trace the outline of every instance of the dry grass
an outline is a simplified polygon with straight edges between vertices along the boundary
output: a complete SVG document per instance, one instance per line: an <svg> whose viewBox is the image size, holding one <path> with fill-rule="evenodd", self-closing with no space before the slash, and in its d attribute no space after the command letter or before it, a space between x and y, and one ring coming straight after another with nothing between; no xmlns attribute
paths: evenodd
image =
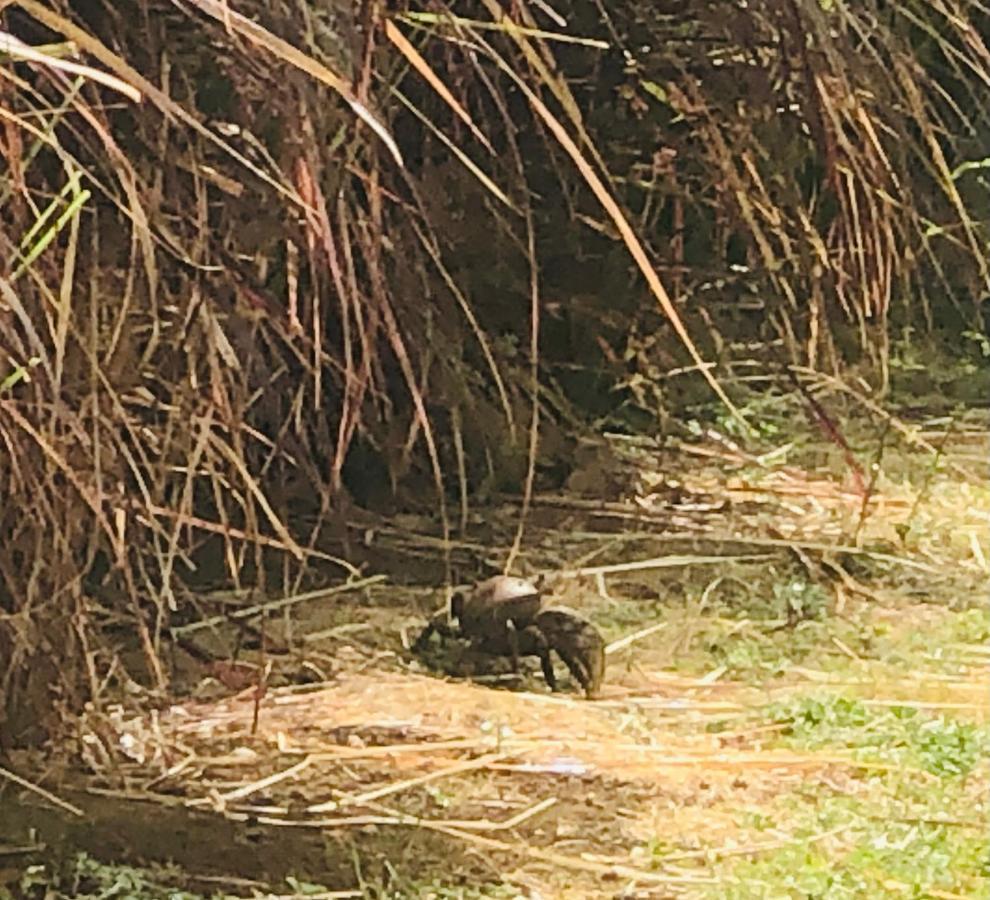
<svg viewBox="0 0 990 900"><path fill-rule="evenodd" d="M483 1L458 14L337 4L328 18L307 3L22 0L0 5L0 147L8 174L0 189L0 496L0 742L15 743L78 730L73 714L87 705L85 757L92 770L185 789L217 756L207 743L185 747L177 711L149 721L113 712L122 695L167 708L185 660L172 642L208 633L220 663L239 656L222 677L260 685L254 699L196 707L202 721L228 717L232 753L249 708L255 754L284 734L287 753L337 754L304 713L387 716L349 664L381 674L382 703L410 706L435 691L446 712L417 737L471 742L448 754L435 780L513 784L504 818L488 820L468 803L453 825L429 807L430 763L407 786L383 765L340 787L363 816L424 818L506 858L688 889L701 875L638 859L620 827L604 835L601 855L580 842L531 855L547 796L526 803L521 766L554 764L537 746L558 731L588 733L566 751L634 795L656 793L654 746L670 784L723 756L763 785L850 761L764 745L740 723L740 745L727 750L703 728L726 716L744 719L757 702L741 676L781 665L796 678L782 695L810 681L835 689L832 667L784 658L785 633L807 657L815 614L827 608L843 626L828 636L828 657L876 681L854 690L873 703L981 713L971 673L913 686L898 659L884 670L848 624L857 615L888 637L903 609L928 625L917 591L943 597L987 572L983 486L953 454L954 482L938 469L957 436L916 429L883 407L895 330L947 322L954 339L973 326L988 273L981 166L987 56L977 39L987 14L976 1L896 7L759 2L725 9L698 2L679 22L641 16L638 2L552 11L543 3ZM614 654L612 695L596 707L420 680L404 670L395 624L412 593L376 608L374 557L380 551L434 583L491 566L566 570L617 639L637 637ZM337 578L334 614L375 619L367 642L327 621L328 635L302 642L324 676L345 658L341 679L305 700L277 683L301 627L293 608L314 605L310 581L328 579ZM580 463L578 437L612 428L632 479L602 485L602 460ZM517 730L499 760L470 709L490 704ZM929 475L902 485L890 475L888 447L925 449ZM686 436L686 452L730 468L653 463L675 443L633 438L631 432ZM804 410L830 450L774 443ZM630 602L668 597L676 596L663 630L629 612ZM391 790L414 810L362 808L369 791ZM559 495L567 483L607 489L592 498ZM713 388L729 417L697 412ZM871 417L867 434L846 429L849 409ZM463 823L484 821L501 836L483 840ZM214 784L214 800L257 779ZM234 639L227 612L244 600ZM696 653L697 670L668 671ZM977 641L959 639L969 665Z"/></svg>
<svg viewBox="0 0 990 900"><path fill-rule="evenodd" d="M635 5L542 28L543 7L484 2L474 17L412 12L376 22L343 7L326 20L301 3L136 2L133 20L111 4L98 16L64 3L21 0L4 8L5 22L29 40L4 44L17 65L3 71L3 152L11 175L0 200L7 236L0 346L8 361L0 404L5 506L0 564L8 623L0 630L5 692L25 708L52 708L53 661L27 636L38 622L66 649L61 701L73 709L123 666L103 639L104 627L124 616L141 634L142 660L127 676L160 693L169 685L161 634L189 606L196 577L297 591L313 560L352 552L337 526L354 490L358 506L439 508L443 538L467 527L476 491L510 483L525 495L508 564L519 554L541 462L566 457L583 417L563 369L594 371L584 345L627 387L629 414L669 417L663 386L684 365L708 382L737 421L744 417L709 360L727 347L717 310L688 323L682 301L701 295L712 257L728 263L728 243L742 236L747 272L775 297L760 318L772 324L805 402L838 445L844 444L821 399L834 390L814 370L841 370L831 316L838 312L885 382L890 315L898 292L925 294L944 274L940 240L950 249L954 293L987 275L979 224L967 213L973 165L966 146L935 138L953 133L965 105L957 96L986 75L984 57L968 52L966 19L922 3L954 82L947 83L936 65L919 73L911 21L897 18L874 30L867 11L798 3L783 17L775 4L752 4L717 22L704 7L685 37L697 76L684 82L685 60L661 32L636 38L650 48L629 59L619 108L644 127L612 142L616 89L566 75L579 59L599 74L638 26ZM553 256L606 261L602 235L614 234L683 349L667 347L655 312L583 311L568 277L547 276ZM477 218L488 263L470 263L478 251L457 221L466 208ZM546 312L569 317L572 338L557 346ZM795 66L783 49L804 47L813 32L821 52ZM757 110L732 109L734 89L767 101ZM562 215L576 224L547 243L543 227ZM636 296L637 286L600 283L601 296ZM686 250L684 230L712 235L711 246ZM656 147L653 120L665 142L648 176L639 177ZM31 713L16 713L6 730L25 736ZM717 51L724 29L749 37ZM779 45L770 66L748 64ZM419 152L402 153L400 131ZM341 554L318 549L331 537ZM90 603L100 587L106 610Z"/></svg>
<svg viewBox="0 0 990 900"><path fill-rule="evenodd" d="M717 512L707 511L708 535L744 532L754 545L768 526L794 536L763 541L764 559L747 562L754 597L795 574L777 568L793 547L820 560L816 547L835 546L833 529L858 530L864 545L876 548L911 509L911 545L896 552L846 548L881 567L853 583L832 574L832 611L782 631L766 598L750 613L726 610L715 583L734 577L728 564L715 579L705 573L712 560L697 554L624 562L636 544L612 544L597 568L608 594L595 598L587 567L564 572L555 590L594 614L609 632L639 638L615 642L601 700L492 688L415 673L400 650L393 592L376 618L366 606L351 606L349 628L306 616L294 627L321 629L307 653L329 642L337 674L324 684L269 687L260 698L254 687L205 701L188 697L150 715L132 706L93 710L79 723L80 749L91 774L85 781L89 795L205 811L228 821L369 840L364 859L389 858L389 832L427 832L456 846L446 864L429 855L418 866L403 856L406 878L497 880L546 896L610 896L620 887L694 897L748 894L739 886L744 870L758 878L782 878L775 865L813 882L817 858L843 860L843 879L859 871L852 860L865 839L915 819L925 828L953 828L970 842L987 773L973 752L990 721L986 653L967 637L967 594L982 582L969 540L936 542L938 534L975 528L990 512L974 483L941 473L923 487L883 484L874 499L878 510L858 525L859 499L827 479L804 479L794 464L764 472L751 469L725 479L718 493L733 500ZM945 897L944 871L906 873L879 859L883 893L910 879ZM643 607L643 588L678 582L689 594L685 603ZM717 470L707 461L682 478L688 495L712 491ZM978 884L961 862L955 887ZM804 846L818 848L799 867L790 855ZM926 604L910 600L918 582L929 587ZM737 653L747 646L766 651L751 661ZM949 842L947 852L965 854L970 844ZM657 485L655 474L640 469L642 484ZM955 581L941 582L951 560Z"/></svg>

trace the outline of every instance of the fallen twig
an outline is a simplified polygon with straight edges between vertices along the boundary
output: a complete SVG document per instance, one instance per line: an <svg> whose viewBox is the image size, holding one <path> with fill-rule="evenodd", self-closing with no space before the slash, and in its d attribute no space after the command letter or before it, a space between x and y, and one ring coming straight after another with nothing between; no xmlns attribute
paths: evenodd
<svg viewBox="0 0 990 900"><path fill-rule="evenodd" d="M7 779L31 792L36 794L64 810L79 817L84 817L83 811L70 803L61 799L45 789L17 775L4 767L0 767L0 776Z"/></svg>
<svg viewBox="0 0 990 900"><path fill-rule="evenodd" d="M219 625L231 620L239 620L252 617L260 613L284 609L302 603L326 598L339 594L362 589L386 580L386 575L377 575L350 582L330 588L325 588L259 604L225 614L215 616L185 625L170 628L171 636L183 635Z"/></svg>

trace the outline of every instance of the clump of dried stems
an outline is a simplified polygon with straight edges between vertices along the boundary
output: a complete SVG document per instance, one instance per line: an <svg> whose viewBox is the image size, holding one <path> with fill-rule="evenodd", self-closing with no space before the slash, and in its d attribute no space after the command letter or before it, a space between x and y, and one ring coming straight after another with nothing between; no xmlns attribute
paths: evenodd
<svg viewBox="0 0 990 900"><path fill-rule="evenodd" d="M549 431L571 441L596 402L624 378L626 398L653 413L666 372L687 366L739 418L717 363L744 352L726 336L748 335L786 364L832 372L863 356L883 387L892 327L973 318L972 300L987 282L987 225L969 212L987 198L977 151L986 138L987 14L978 3L853 4L763 0L742 5L632 0L611 4L467 3L309 5L303 0L219 2L15 0L0 11L0 144L7 169L0 190L0 455L0 690L8 703L0 733L20 739L125 675L106 635L122 628L138 635L145 671L127 673L153 690L168 687L162 635L187 604L194 570L210 557L221 579L265 587L272 571L291 584L338 533L347 496L364 506L433 504L445 534L466 524L470 498L480 489L533 490L539 461L561 452L539 441Z"/></svg>

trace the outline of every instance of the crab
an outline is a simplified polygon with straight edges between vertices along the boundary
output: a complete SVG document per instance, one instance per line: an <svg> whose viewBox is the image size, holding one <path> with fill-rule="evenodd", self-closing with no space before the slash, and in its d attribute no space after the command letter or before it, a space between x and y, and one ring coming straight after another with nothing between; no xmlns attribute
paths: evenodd
<svg viewBox="0 0 990 900"><path fill-rule="evenodd" d="M472 589L458 591L452 596L449 606L432 617L414 645L414 650L423 651L434 632L445 638L467 639L474 651L511 659L512 671L517 673L519 656L539 657L544 678L552 691L558 690L550 650L558 655L589 698L596 695L603 680L605 664L604 639L591 622L572 609L546 603L543 586L520 578L497 576L479 584Z"/></svg>

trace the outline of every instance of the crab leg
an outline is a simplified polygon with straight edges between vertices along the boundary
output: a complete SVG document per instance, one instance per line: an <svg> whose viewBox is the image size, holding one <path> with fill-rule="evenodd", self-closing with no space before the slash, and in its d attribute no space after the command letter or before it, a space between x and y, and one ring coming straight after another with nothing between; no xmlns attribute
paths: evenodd
<svg viewBox="0 0 990 900"><path fill-rule="evenodd" d="M588 666L569 652L562 652L557 648L558 654L564 662L574 679L579 683L586 694L590 696L592 689L592 676Z"/></svg>
<svg viewBox="0 0 990 900"><path fill-rule="evenodd" d="M539 657L545 681L552 691L557 691L557 684L550 653L550 646L544 633L537 626L530 626L521 631L535 646L535 654Z"/></svg>

